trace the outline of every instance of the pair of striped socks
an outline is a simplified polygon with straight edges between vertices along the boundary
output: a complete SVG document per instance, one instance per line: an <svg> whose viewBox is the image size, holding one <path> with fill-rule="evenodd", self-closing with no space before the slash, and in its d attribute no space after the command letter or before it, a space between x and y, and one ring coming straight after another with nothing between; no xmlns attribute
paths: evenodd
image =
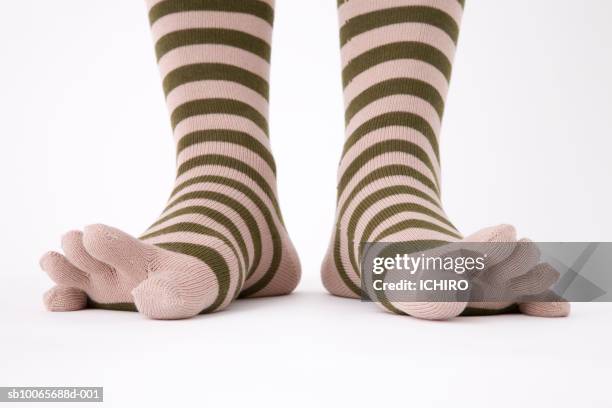
<svg viewBox="0 0 612 408"><path fill-rule="evenodd" d="M139 239L106 225L90 225L82 231L72 231L62 237L62 253L48 252L40 263L56 285L43 296L46 307L53 311L72 311L90 307L138 311L153 319L180 319L223 309L238 297L276 296L292 293L300 279L299 260L285 228L277 200L275 163L270 150L268 118L269 79L274 0L147 0L149 17L176 144L177 166L176 185L159 219ZM338 0L347 136L339 170L338 207L333 237L322 267L323 284L334 295L357 298L361 295L357 244L363 241L457 242L464 239L448 220L440 204L439 134L464 4L461 0ZM383 303L390 311L427 319L446 319L471 311L503 311L513 304L479 304L431 302ZM526 314L542 316L566 316L570 306L561 300L513 305ZM501 226L482 230L465 241L517 242L513 227ZM534 268L517 249L508 259L535 282L550 279L554 272L530 273Z"/></svg>

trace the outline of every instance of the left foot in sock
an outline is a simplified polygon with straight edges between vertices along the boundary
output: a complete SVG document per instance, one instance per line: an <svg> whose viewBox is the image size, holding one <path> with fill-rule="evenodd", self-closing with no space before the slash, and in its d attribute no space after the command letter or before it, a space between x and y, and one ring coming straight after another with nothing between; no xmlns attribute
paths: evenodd
<svg viewBox="0 0 612 408"><path fill-rule="evenodd" d="M335 229L322 269L323 284L334 295L357 298L361 295L358 247L361 242L410 242L427 248L465 240L448 219L441 205L439 135L464 3L456 0L353 0L339 2L344 92L346 112L346 140L339 170L338 198ZM464 302L416 302L394 303L387 302L383 305L392 312L403 313L426 319L447 319L463 313L468 306L471 312L489 313L490 309L505 310L505 304L470 305ZM515 229L506 225L484 229L464 241L516 243ZM547 305L530 303L519 305L520 310L529 314L544 316L566 316L570 308L565 302L552 302ZM536 285L543 269L528 273L535 265L525 264L518 268L526 276L518 287L529 294L533 289L526 290L524 285ZM522 263L521 254L510 251L501 260L506 259L506 264Z"/></svg>

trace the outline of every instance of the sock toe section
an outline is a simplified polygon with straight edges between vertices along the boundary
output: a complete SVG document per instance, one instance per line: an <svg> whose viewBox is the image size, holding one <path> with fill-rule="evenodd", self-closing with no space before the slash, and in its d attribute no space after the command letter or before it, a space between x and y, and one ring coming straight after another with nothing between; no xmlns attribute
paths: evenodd
<svg viewBox="0 0 612 408"><path fill-rule="evenodd" d="M549 318L562 317L568 317L571 311L571 304L565 301L561 300L560 301L544 302L528 302L519 304L519 310L524 314L537 317L545 317Z"/></svg>
<svg viewBox="0 0 612 408"><path fill-rule="evenodd" d="M517 237L516 233L516 229L511 225L505 224L501 224L501 225L485 228L465 238L465 242L511 242L516 241Z"/></svg>
<svg viewBox="0 0 612 408"><path fill-rule="evenodd" d="M71 287L55 286L46 292L43 297L43 302L47 310L53 312L64 312L81 310L86 308L87 304L87 294L80 289Z"/></svg>
<svg viewBox="0 0 612 408"><path fill-rule="evenodd" d="M211 303L215 296L217 291L216 284L201 284L204 282L197 282L197 277L189 278L185 276L182 282L174 277L161 275L149 278L143 282L133 290L132 294L136 305L139 312L150 318L164 320L186 319L194 316L202 312L205 307L206 303Z"/></svg>
<svg viewBox="0 0 612 408"><path fill-rule="evenodd" d="M543 263L538 265L526 274L514 279L510 282L510 286L514 293L520 296L524 296L537 295L545 292L559 280L560 273L549 264Z"/></svg>
<svg viewBox="0 0 612 408"><path fill-rule="evenodd" d="M107 274L112 273L112 269L106 264L92 257L87 251L83 243L83 232L74 230L67 233L62 237L62 249L67 259L78 268L90 274Z"/></svg>
<svg viewBox="0 0 612 408"><path fill-rule="evenodd" d="M487 266L491 267L498 264L512 255L513 251L515 250L517 238L515 229L512 225L503 224L498 226L490 227L481 230L465 238L462 242L473 243L484 243L480 250L478 245L470 246L470 249L475 249L483 253L487 253ZM486 244L497 243L493 246Z"/></svg>
<svg viewBox="0 0 612 408"><path fill-rule="evenodd" d="M118 229L100 224L86 226L83 236L83 245L87 252L97 260L105 263L116 269L118 273L127 273L141 280L146 278L147 272L147 263L154 256L152 248L148 245Z"/></svg>
<svg viewBox="0 0 612 408"><path fill-rule="evenodd" d="M40 263L41 268L44 270L55 283L61 286L65 286L74 287L82 289L88 287L89 283L89 279L86 273L73 265L61 254L52 251L47 253L41 258Z"/></svg>
<svg viewBox="0 0 612 408"><path fill-rule="evenodd" d="M180 319L190 317L198 313L188 313L184 300L170 284L167 280L156 278L151 278L144 282L133 290L132 293L138 311L150 318L163 320Z"/></svg>
<svg viewBox="0 0 612 408"><path fill-rule="evenodd" d="M502 285L511 280L519 277L525 274L534 268L538 264L541 255L537 246L531 241L527 239L521 239L517 244L513 253L506 259L491 269L488 273L488 280L495 285Z"/></svg>
<svg viewBox="0 0 612 408"><path fill-rule="evenodd" d="M467 306L467 302L394 302L393 306L399 310L413 317L425 320L448 320L460 315Z"/></svg>

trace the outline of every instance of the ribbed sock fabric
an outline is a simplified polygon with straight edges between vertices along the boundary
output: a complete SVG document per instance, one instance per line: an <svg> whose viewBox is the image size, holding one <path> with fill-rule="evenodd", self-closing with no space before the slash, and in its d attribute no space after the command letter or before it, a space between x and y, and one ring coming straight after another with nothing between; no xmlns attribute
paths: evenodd
<svg viewBox="0 0 612 408"><path fill-rule="evenodd" d="M358 249L361 242L411 242L423 247L432 247L465 239L447 218L441 203L439 136L464 4L462 0L338 0L339 11L343 85L346 113L346 139L339 170L336 223L328 252L323 262L322 275L324 286L334 295L357 298L361 296ZM462 314L469 305L464 302L414 302L394 303L382 301L382 305L390 311L427 319L446 319ZM516 242L515 230L507 224L482 230L464 240L475 242ZM539 315L564 315L569 311L565 302L557 302L544 312L542 305L521 307L525 313ZM527 273L521 255L510 250L506 256L523 274ZM508 305L486 304L483 311L506 309Z"/></svg>
<svg viewBox="0 0 612 408"><path fill-rule="evenodd" d="M155 48L176 143L177 177L169 202L158 220L138 239L116 229L103 225L94 225L66 234L62 240L63 254L52 252L42 257L41 266L58 285L44 295L48 310L77 310L90 306L114 309L137 309L149 317L161 319L185 318L222 309L238 296L266 296L288 294L296 287L300 276L299 261L285 229L277 201L275 165L270 149L268 129L268 85L274 0L147 0Z"/></svg>

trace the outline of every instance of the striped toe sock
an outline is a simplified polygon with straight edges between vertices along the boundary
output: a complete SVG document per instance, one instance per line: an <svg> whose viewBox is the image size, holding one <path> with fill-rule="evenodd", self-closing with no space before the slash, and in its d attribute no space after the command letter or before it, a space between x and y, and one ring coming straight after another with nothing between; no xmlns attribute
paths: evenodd
<svg viewBox="0 0 612 408"><path fill-rule="evenodd" d="M203 240L217 239L220 234L245 267L243 275L235 271L232 281L241 296L261 296L290 293L299 281L299 261L286 231L277 199L276 168L270 147L268 119L269 103L269 79L274 8L274 0L147 0L151 27L175 140L178 167L176 183L168 204L162 215L145 234L144 240L162 246L177 240L199 244Z"/></svg>
<svg viewBox="0 0 612 408"><path fill-rule="evenodd" d="M487 228L465 238L450 222L441 205L439 136L464 6L464 0L338 0L346 124L346 139L339 169L336 222L330 245L322 267L322 278L326 289L334 295L357 298L361 296L358 248L362 242L410 242L421 248L428 248L462 240L466 242L498 242L516 243L516 231L508 224ZM514 309L530 315L549 317L566 316L570 309L568 303L558 298L545 302L490 304L485 309L479 304L460 302L392 302L383 298L376 302L391 312L427 319L447 319L462 314L489 314ZM537 272L543 270L542 264L534 267L517 251L510 251L501 266L487 271L494 274L505 267L525 272L519 279L526 284L524 293L530 293L539 288ZM554 277L556 272L550 270L547 276Z"/></svg>
<svg viewBox="0 0 612 408"><path fill-rule="evenodd" d="M463 0L338 0L346 123L346 139L340 165L336 222L330 246L322 267L323 282L328 291L337 296L361 297L358 245L362 242L420 242L427 245L437 245L464 239L446 216L441 204L439 135L463 9ZM445 319L461 314L466 305L462 303L434 303L394 304L382 302L391 311L429 319Z"/></svg>
<svg viewBox="0 0 612 408"><path fill-rule="evenodd" d="M273 0L147 0L148 12L176 145L177 169L176 183L166 207L157 221L138 239L116 229L102 225L88 226L83 233L70 233L64 248L65 255L50 253L40 263L58 285L45 296L45 303L50 310L76 310L84 307L84 293L93 307L131 309L135 306L143 314L156 319L178 319L223 309L238 296L249 297L289 294L296 286L300 276L299 260L286 231L277 200L275 163L270 149L268 115L270 57L274 10Z"/></svg>
<svg viewBox="0 0 612 408"><path fill-rule="evenodd" d="M147 0L156 53L175 139L178 169L176 183L168 205L161 216L142 237L144 241L180 254L196 256L201 246L225 248L214 255L214 260L202 259L208 264L221 263L215 279L226 286L225 298L216 300L217 307L222 307L237 296L261 296L287 294L295 288L299 279L299 261L285 229L277 200L275 163L270 149L268 119L269 101L269 78L274 6L274 0Z"/></svg>

